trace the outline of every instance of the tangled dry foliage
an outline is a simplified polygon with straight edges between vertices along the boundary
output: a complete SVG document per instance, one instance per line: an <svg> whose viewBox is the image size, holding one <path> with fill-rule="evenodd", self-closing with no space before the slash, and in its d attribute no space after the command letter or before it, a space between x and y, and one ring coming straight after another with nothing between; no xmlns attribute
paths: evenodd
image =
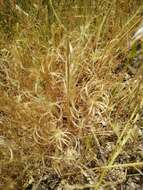
<svg viewBox="0 0 143 190"><path fill-rule="evenodd" d="M130 52L128 45L133 34L142 19L141 14L141 7L139 6L126 13L126 9L120 8L117 15L114 3L110 7L108 1L108 6L100 5L96 16L92 18L87 18L84 24L69 30L63 25L55 11L54 13L59 24L52 24L52 34L50 38L46 39L46 25L41 17L45 14L45 9L41 10L40 15L40 19L33 19L29 12L27 15L19 9L16 10L19 20L12 30L14 34L13 39L6 39L6 35L3 30L0 34L0 130L0 189L10 190L24 190L29 189L36 190L45 189L64 190L93 189L97 190L112 189L142 189L143 179L143 109L143 66L138 64L137 68L126 66L130 58L130 62L139 62L138 57L137 48L135 54L129 56ZM125 66L118 70L123 63L125 61ZM122 20L122 16L126 16L124 20ZM126 2L123 7L128 3Z"/></svg>

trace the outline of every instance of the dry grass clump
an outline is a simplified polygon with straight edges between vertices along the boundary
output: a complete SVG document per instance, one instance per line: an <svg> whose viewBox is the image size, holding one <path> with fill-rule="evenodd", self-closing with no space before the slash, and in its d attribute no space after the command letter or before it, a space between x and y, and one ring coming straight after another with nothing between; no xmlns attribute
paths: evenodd
<svg viewBox="0 0 143 190"><path fill-rule="evenodd" d="M141 64L136 68L129 66L135 59L139 62L136 56L137 49L135 49L137 42L130 47L130 51L128 46L133 32L142 19L140 5L135 6L133 1L134 8L132 12L128 11L128 17L122 18L122 14L126 15L126 6L113 1L111 6L109 1L105 7L100 5L96 7L97 13L94 18L87 18L84 24L70 31L59 19L57 12L52 13L57 17L58 24L53 24L51 28L52 33L46 28L47 24L42 16L33 21L33 17L37 12L27 13L27 16L18 10L14 10L18 16L17 26L16 30L11 39L7 38L9 34L1 32L0 65L0 166L0 189L14 190L29 189L39 190L42 186L48 189L63 189L67 190L74 189L124 189L131 188L129 180L133 186L139 189L143 185L141 181L143 173L143 139L142 135L143 119L143 80L142 76L143 72L143 68ZM41 14L46 14L46 8L41 9ZM118 6L121 13L117 11ZM123 6L125 10L120 9ZM118 12L118 18L115 16ZM142 53L142 46L140 50Z"/></svg>

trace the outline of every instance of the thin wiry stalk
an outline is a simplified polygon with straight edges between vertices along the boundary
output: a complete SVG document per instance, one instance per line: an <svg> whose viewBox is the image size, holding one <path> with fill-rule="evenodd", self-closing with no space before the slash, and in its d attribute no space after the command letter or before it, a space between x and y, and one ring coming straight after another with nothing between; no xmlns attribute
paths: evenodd
<svg viewBox="0 0 143 190"><path fill-rule="evenodd" d="M70 51L69 40L67 37L67 44L66 59L65 71L66 81L66 92L67 96L66 94L67 98L67 114L68 124L70 128L70 119L71 121L70 117L71 113L70 112L70 95L71 97L70 92L71 92L70 85L70 79L71 81L70 74Z"/></svg>

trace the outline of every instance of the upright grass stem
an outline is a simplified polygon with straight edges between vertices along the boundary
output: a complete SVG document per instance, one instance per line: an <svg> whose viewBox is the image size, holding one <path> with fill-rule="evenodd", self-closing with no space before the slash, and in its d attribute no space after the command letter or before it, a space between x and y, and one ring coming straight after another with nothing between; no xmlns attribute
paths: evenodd
<svg viewBox="0 0 143 190"><path fill-rule="evenodd" d="M66 86L67 100L67 115L68 125L70 125L70 53L69 40L67 36L67 45L66 60L65 70L66 82Z"/></svg>

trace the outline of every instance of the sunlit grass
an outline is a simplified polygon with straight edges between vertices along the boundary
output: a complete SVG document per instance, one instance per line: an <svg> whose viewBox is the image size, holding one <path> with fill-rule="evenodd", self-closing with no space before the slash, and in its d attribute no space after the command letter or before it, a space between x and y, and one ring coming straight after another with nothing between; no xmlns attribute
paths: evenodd
<svg viewBox="0 0 143 190"><path fill-rule="evenodd" d="M3 3L0 13L7 21L0 20L0 91L1 95L0 100L0 164L1 168L0 189L6 190L18 188L25 190L30 185L36 185L45 178L54 174L60 178L59 186L66 190L75 189L83 189L88 188L97 190L104 189L117 189L117 186L122 186L128 178L129 174L129 169L136 174L142 175L143 161L142 146L143 140L142 136L143 116L142 110L143 106L143 79L142 77L143 69L142 65L133 72L130 71L130 65L136 57L138 50L135 48L139 41L133 41L133 36L142 19L142 3L138 3L134 1L130 1L130 9L127 1L120 3L117 1L105 2L99 1L93 5L86 1L81 1L69 2L70 8L66 7L66 3L58 2L50 0L48 5L45 0L42 4L35 1L26 4L18 1L8 13ZM120 70L116 72L121 65L123 65Z"/></svg>

